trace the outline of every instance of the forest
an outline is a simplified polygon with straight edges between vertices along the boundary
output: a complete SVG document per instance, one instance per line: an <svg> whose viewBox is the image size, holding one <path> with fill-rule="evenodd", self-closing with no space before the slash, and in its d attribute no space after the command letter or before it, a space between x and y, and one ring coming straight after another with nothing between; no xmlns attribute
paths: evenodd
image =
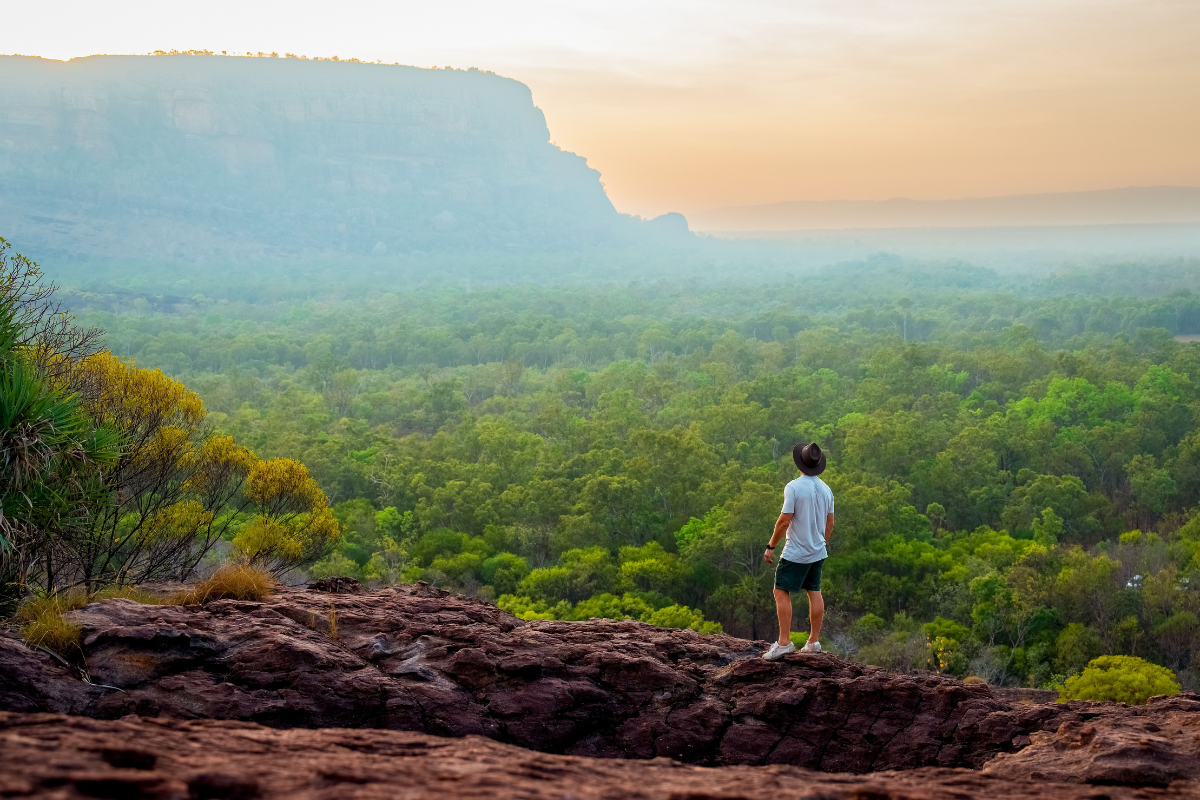
<svg viewBox="0 0 1200 800"><path fill-rule="evenodd" d="M200 270L156 294L134 279L65 286L58 294L84 328L103 329L103 358L192 392L205 411L187 440L222 468L197 466L158 500L177 517L130 508L110 513L104 541L116 564L138 563L111 540L143 519L147 554L169 541L206 539L187 564L190 573L232 553L257 559L291 580L344 574L376 586L421 580L491 601L526 619L623 618L767 640L775 635L771 569L761 558L794 468L791 445L815 440L827 451L838 522L825 572L826 650L896 670L927 669L1009 685L1056 687L1100 655L1134 655L1170 668L1185 688L1200 689L1200 432L1200 345L1187 340L1200 331L1199 263L1119 264L1034 275L1002 274L968 264L879 258L757 281L743 272L614 283L381 284L363 291L340 291L315 279L290 283L288 292L237 291ZM116 569L106 580L156 579L164 570ZM285 480L272 464L305 471ZM266 495L289 496L288 513Z"/></svg>

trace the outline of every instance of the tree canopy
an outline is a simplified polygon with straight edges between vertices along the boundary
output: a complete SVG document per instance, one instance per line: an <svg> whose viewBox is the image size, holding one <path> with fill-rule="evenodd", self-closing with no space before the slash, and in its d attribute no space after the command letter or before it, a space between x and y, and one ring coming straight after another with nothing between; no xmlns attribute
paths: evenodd
<svg viewBox="0 0 1200 800"><path fill-rule="evenodd" d="M314 557L278 526L307 526L319 542L345 532L310 575L346 574L379 584L423 580L488 599L526 618L618 616L766 639L775 636L770 571L760 558L788 481L796 476L789 448L814 440L826 451L839 521L825 575L827 649L894 669L927 669L1010 684L1057 686L1103 655L1135 656L1171 669L1188 688L1200 685L1200 518L1200 346L1175 337L1200 333L1200 297L1190 292L1194 267L1182 263L1013 277L964 263L913 264L882 257L760 284L749 277L614 284L382 285L356 293L325 278L298 277L283 291L235 290L191 274L173 296L119 277L68 293L84 324L104 328L111 351L203 397L206 424L224 449L209 478L182 476L169 504L187 524L212 512L216 538L249 555L268 552L281 569ZM250 490L253 465L268 462L295 502ZM315 485L333 503L328 516L302 510ZM305 464L313 486L284 469L287 462ZM256 521L220 527L236 507Z"/></svg>

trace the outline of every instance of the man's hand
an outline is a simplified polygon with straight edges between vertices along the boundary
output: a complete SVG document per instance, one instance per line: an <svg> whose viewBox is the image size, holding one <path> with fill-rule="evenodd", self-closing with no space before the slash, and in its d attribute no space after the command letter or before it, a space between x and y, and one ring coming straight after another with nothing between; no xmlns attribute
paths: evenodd
<svg viewBox="0 0 1200 800"><path fill-rule="evenodd" d="M764 553L764 561L769 564L773 563L772 553L772 549L778 542L784 538L793 516L793 513L781 513L775 525L772 536Z"/></svg>

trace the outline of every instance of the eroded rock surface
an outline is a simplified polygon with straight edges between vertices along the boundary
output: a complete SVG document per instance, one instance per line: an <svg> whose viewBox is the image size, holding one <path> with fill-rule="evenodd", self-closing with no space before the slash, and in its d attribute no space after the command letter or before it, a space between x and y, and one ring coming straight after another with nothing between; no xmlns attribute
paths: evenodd
<svg viewBox="0 0 1200 800"><path fill-rule="evenodd" d="M1094 787L1040 780L996 778L974 771L931 768L860 776L818 773L790 766L703 768L665 760L603 760L539 753L477 737L449 739L414 733L376 730L279 730L243 722L128 719L107 721L62 716L0 713L0 797L53 798L109 797L172 800L214 798L306 800L310 798L520 798L535 800L642 798L646 800L733 800L743 798L820 798L824 800L960 800L967 797L1018 800L1047 797L1066 800L1103 797L1118 800L1200 797L1195 783L1178 783L1168 788Z"/></svg>
<svg viewBox="0 0 1200 800"><path fill-rule="evenodd" d="M1106 784L1168 785L1178 780L1194 780L1200 777L1200 696L1192 695L1153 698L1145 705L1071 703L1076 718L1063 722L1056 731L1033 733L1030 746L1014 754L1001 754L983 768L985 774L1007 778L1026 778Z"/></svg>
<svg viewBox="0 0 1200 800"><path fill-rule="evenodd" d="M99 602L72 614L84 630L83 649L92 681L120 689L58 688L76 680L64 670L17 678L13 685L37 688L6 702L5 708L62 712L113 720L131 713L154 718L247 720L278 728L380 728L452 736L480 735L539 751L585 756L636 758L666 757L695 764L787 764L833 772L863 772L938 766L978 768L997 755L1026 748L1033 734L1094 718L1088 704L1046 705L1010 704L987 689L938 676L903 676L821 655L795 654L773 664L757 658L764 645L731 637L657 628L633 621L523 622L487 604L421 585L353 595L287 588L265 602L217 601L202 607L146 606L122 599Z"/></svg>
<svg viewBox="0 0 1200 800"><path fill-rule="evenodd" d="M28 647L19 639L0 631L0 710L19 712L55 711L63 713L83 713L101 696L108 691L83 682L78 674L60 663L47 652Z"/></svg>

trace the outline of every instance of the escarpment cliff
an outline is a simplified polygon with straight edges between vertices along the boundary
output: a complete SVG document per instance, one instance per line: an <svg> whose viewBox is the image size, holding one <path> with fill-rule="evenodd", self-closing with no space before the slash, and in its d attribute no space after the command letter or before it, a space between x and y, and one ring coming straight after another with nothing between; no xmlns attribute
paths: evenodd
<svg viewBox="0 0 1200 800"><path fill-rule="evenodd" d="M544 117L524 84L486 72L324 61L179 55L175 56L96 56L64 62L17 56L0 56L0 233L37 256L197 261L306 254L364 256L447 249L577 247L660 233L616 212L586 159L552 146Z"/></svg>
<svg viewBox="0 0 1200 800"><path fill-rule="evenodd" d="M764 645L724 635L707 636L628 621L524 622L485 603L419 584L364 594L335 594L289 588L262 602L219 600L203 606L146 606L126 600L99 601L69 615L82 629L82 662L92 683L82 682L71 670L9 638L0 638L0 710L25 713L46 712L113 720L131 716L238 721L280 729L315 728L387 729L450 737L477 735L530 750L566 756L638 759L661 757L698 765L781 765L847 774L930 768L979 769L996 781L1022 780L1035 771L1051 780L1168 786L1189 778L1200 753L1200 697L1180 696L1133 708L1114 704L1011 704L982 687L935 675L907 676L842 661L830 655L793 654L771 664L757 657Z"/></svg>

